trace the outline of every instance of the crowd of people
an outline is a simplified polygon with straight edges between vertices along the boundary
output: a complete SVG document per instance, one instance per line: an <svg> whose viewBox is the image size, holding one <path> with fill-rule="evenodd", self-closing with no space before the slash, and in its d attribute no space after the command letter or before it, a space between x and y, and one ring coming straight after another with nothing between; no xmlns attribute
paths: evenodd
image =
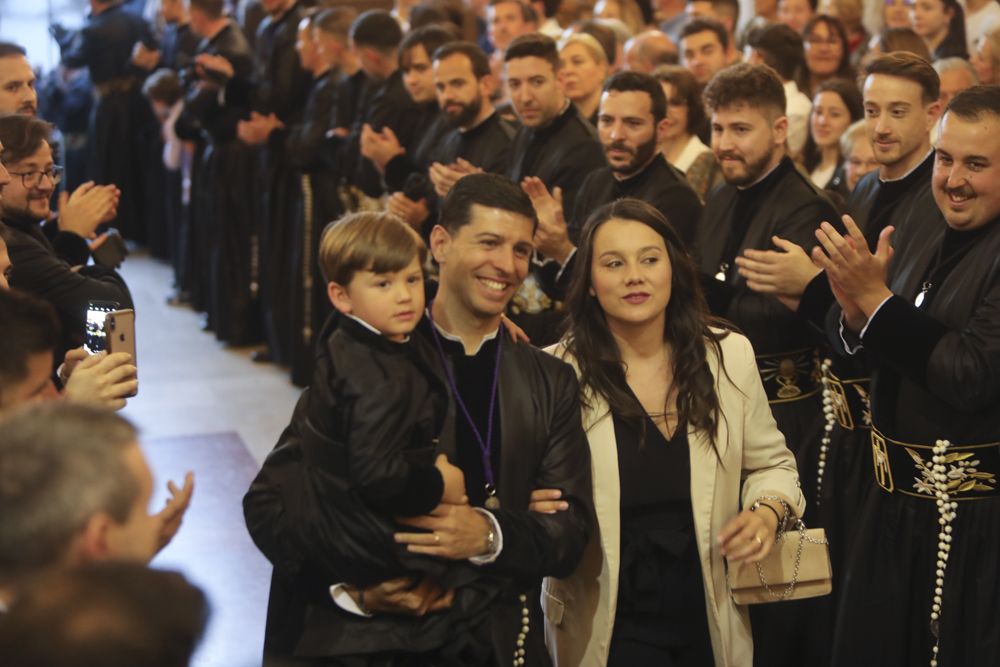
<svg viewBox="0 0 1000 667"><path fill-rule="evenodd" d="M391 6L328 0L90 0L91 13L81 30L51 29L63 55L59 71L40 79L17 43L0 42L0 655L59 667L90 650L134 664L186 665L207 620L205 597L179 576L143 567L176 534L194 489L190 474L159 513L148 513L151 479L131 424L114 414L138 388L134 358L84 350L88 303L135 307L118 268L135 243L173 265L172 303L204 312L204 326L227 346L260 345L255 361L279 364L306 390L242 502L249 534L274 567L263 647L265 665L410 665L947 666L1000 662L1000 634L991 605L1000 594L998 517L1000 318L1000 4L995 0L756 0L747 22L737 0L487 0L398 0ZM774 560L804 525L825 529L833 575L830 595L747 606L733 600L733 568ZM146 619L153 595L170 613Z"/></svg>

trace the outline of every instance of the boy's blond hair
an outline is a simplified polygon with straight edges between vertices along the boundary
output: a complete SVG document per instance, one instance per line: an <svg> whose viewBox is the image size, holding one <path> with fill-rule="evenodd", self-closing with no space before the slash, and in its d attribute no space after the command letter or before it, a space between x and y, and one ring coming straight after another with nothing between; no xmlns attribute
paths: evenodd
<svg viewBox="0 0 1000 667"><path fill-rule="evenodd" d="M427 251L425 243L416 232L396 216L386 212L357 212L345 215L330 224L324 229L319 246L319 261L322 274L327 282L333 282L346 287L352 280L356 272L367 270L379 273L399 271L406 268L416 256L422 266L426 258Z"/></svg>

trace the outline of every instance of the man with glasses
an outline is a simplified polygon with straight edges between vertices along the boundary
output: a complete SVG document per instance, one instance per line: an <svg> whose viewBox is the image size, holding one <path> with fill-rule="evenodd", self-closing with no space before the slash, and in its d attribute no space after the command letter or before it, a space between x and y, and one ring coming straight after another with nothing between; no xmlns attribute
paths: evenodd
<svg viewBox="0 0 1000 667"><path fill-rule="evenodd" d="M57 310L64 334L57 356L83 343L87 305L90 300L116 302L123 308L131 308L131 296L122 278L112 270L97 266L87 266L92 252L86 239L93 237L99 224L108 218L116 200L90 194L97 188L92 183L81 186L72 196L60 195L61 213L57 232L51 240L43 231L40 222L49 219L51 212L50 203L55 187L61 177L61 169L54 165L49 139L50 125L27 115L10 114L0 117L0 192L3 222L9 229L8 251L14 267L10 280L11 286L36 295L50 302Z"/></svg>

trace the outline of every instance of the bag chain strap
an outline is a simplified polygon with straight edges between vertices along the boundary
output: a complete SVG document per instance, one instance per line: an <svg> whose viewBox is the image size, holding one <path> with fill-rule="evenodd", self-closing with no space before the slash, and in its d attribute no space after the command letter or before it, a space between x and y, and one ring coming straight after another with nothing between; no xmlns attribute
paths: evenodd
<svg viewBox="0 0 1000 667"><path fill-rule="evenodd" d="M802 520L798 519L793 525L799 531L799 542L796 554L792 579L783 592L777 594L766 581L760 562L755 563L756 568L760 582L769 595L778 600L786 600L793 594L798 581L803 546L803 542L807 541L814 544L827 545L828 540L817 540L809 537L806 533L806 526ZM778 529L778 533L775 540L775 544L784 539L786 532L783 527L787 525L790 514L790 508L784 499L774 496L763 496L758 498L751 510L755 510L762 500L772 500L780 502L784 511L784 517Z"/></svg>

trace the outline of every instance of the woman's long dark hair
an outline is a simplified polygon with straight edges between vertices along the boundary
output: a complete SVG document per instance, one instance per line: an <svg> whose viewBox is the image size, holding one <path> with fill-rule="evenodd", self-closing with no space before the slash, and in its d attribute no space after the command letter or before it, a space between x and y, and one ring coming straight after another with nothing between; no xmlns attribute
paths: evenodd
<svg viewBox="0 0 1000 667"><path fill-rule="evenodd" d="M848 111L852 123L862 119L864 110L863 103L863 97L856 83L847 79L836 78L826 80L819 85L812 99L823 92L831 92L838 95ZM816 144L812 132L811 115L810 113L809 124L809 130L806 142L803 149L801 161L806 170L810 172L818 166L822 158L822 152Z"/></svg>
<svg viewBox="0 0 1000 667"><path fill-rule="evenodd" d="M592 398L597 395L606 400L612 413L618 417L644 426L647 413L627 387L625 367L619 350L597 299L590 294L594 238L598 229L609 220L616 219L639 222L651 228L664 239L672 271L671 296L666 309L664 341L671 346L673 362L673 381L677 391L678 428L688 424L707 431L714 448L720 408L713 375L707 360L707 347L712 346L723 369L720 341L728 333L713 331L712 327L727 329L731 326L711 316L701 288L699 274L693 261L676 231L662 214L647 203L634 199L621 199L601 207L591 214L583 227L566 303L569 320L566 345L580 369L581 400L587 408L592 408Z"/></svg>

